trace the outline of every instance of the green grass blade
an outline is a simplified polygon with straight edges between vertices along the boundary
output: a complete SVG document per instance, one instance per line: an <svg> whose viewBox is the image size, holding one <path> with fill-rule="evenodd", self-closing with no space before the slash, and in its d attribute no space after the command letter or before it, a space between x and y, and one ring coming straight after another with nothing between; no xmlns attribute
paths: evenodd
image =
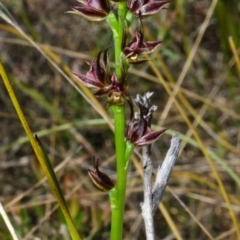
<svg viewBox="0 0 240 240"><path fill-rule="evenodd" d="M27 135L35 153L47 178L50 185L51 189L56 197L59 204L63 213L70 232L71 236L73 240L81 240L81 238L78 233L75 227L71 217L66 203L55 175L52 167L46 153L42 147L39 140L34 138L19 104L11 85L8 79L4 69L0 61L0 73L2 77L4 83L9 94L11 100L23 127Z"/></svg>

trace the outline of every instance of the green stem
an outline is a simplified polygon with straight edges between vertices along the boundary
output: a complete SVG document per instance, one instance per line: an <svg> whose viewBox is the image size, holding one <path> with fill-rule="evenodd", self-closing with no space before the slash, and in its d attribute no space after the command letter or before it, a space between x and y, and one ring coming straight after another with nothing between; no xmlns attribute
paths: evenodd
<svg viewBox="0 0 240 240"><path fill-rule="evenodd" d="M116 186L113 191L111 191L110 195L112 212L111 231L111 240L118 240L122 239L123 218L125 199L126 186L127 172L125 169L125 142L124 138L125 126L125 105L119 106L112 106L114 114L115 137L116 158L117 172L117 179Z"/></svg>
<svg viewBox="0 0 240 240"><path fill-rule="evenodd" d="M112 106L114 114L115 136L116 155L117 173L117 178L116 187L109 192L110 196L112 212L111 229L111 240L121 240L123 231L123 220L124 214L125 198L126 190L127 176L129 159L133 150L134 145L128 142L126 143L124 139L125 112L124 104L120 106Z"/></svg>
<svg viewBox="0 0 240 240"><path fill-rule="evenodd" d="M133 147L128 144L126 149L125 134L125 104L116 106L112 106L114 114L115 139L116 159L117 177L115 189L113 189L109 192L111 204L112 211L111 228L111 240L121 240L123 231L123 221L125 201L126 186L127 182L128 160L132 151ZM126 6L126 2L118 2L118 14L117 16L112 12L108 15L107 20L112 29L114 42L115 58L115 72L117 76L118 82L125 80L121 77L124 75L122 64L122 44L124 36L125 26L125 21L127 9Z"/></svg>
<svg viewBox="0 0 240 240"><path fill-rule="evenodd" d="M122 63L121 65L122 59L122 43L124 35L124 28L127 26L124 26L126 21L126 12L127 14L126 2L121 2L119 3L118 4L118 16L117 16L112 12L110 12L109 16L108 14L107 21L112 29L114 42L115 60L115 70L117 77L118 81L121 82L122 80L122 73L123 75L122 68Z"/></svg>
<svg viewBox="0 0 240 240"><path fill-rule="evenodd" d="M126 27L125 21L126 17L127 7L126 1L124 1L118 3L118 37L114 39L115 45L115 55L116 73L119 81L122 81L122 77L121 79L123 73L122 70L122 44L124 36L124 32Z"/></svg>

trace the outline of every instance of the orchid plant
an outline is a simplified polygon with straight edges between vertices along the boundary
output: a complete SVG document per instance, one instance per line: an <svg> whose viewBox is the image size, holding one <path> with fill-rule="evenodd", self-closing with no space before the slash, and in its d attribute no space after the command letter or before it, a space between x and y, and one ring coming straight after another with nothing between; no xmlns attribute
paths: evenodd
<svg viewBox="0 0 240 240"><path fill-rule="evenodd" d="M116 158L116 180L115 182L108 176L99 169L100 161L98 157L94 155L93 168L88 170L88 174L93 184L100 190L109 194L111 209L111 232L110 236L111 240L121 240L123 235L123 222L128 169L131 155L135 146L142 147L143 189L144 200L141 204L142 214L144 220L147 240L155 240L154 231L153 216L161 200L179 151L180 141L177 133L173 135L170 147L162 164L157 170L156 179L152 185L152 177L153 167L151 157L151 146L166 130L165 128L154 132L151 128L151 123L153 112L158 108L154 105L152 105L150 99L153 93L147 92L142 95L138 94L135 98L130 97L131 83L128 77L128 71L131 64L142 64L148 60L144 58L144 54L152 53L161 43L161 41L144 41L143 19L157 13L167 5L170 1L150 0L77 0L82 5L72 7L72 10L67 12L81 16L91 21L105 21L108 23L113 35L113 41L98 53L97 57L93 61L87 62L90 70L86 73L72 72L76 79L80 83L90 88L94 88L96 97L106 96L107 108L113 110L114 124L114 131ZM49 158L38 136L31 131L14 91L1 63L0 64L0 73L14 107L45 175L61 209L65 219L71 236L73 240L78 240L82 239L75 226L62 191ZM3 15L5 21L15 28L47 58L56 68L60 70L36 43L29 37L7 16ZM111 69L108 54L114 48L114 70ZM129 37L130 27L132 28L134 21L138 22L132 39ZM126 122L125 111L126 106L130 106L130 118Z"/></svg>
<svg viewBox="0 0 240 240"><path fill-rule="evenodd" d="M167 5L170 1L138 0L77 0L82 5L72 7L72 10L67 12L79 15L88 20L97 22L106 20L113 34L113 42L110 42L106 49L99 52L95 60L86 63L90 66L87 73L72 72L81 83L87 87L96 89L95 96L99 97L106 96L107 107L113 110L114 116L116 159L117 178L115 183L105 174L99 170L99 159L95 156L93 170L89 169L88 174L93 183L98 189L109 193L112 212L111 229L111 239L114 240L122 239L125 198L129 160L135 146L149 146L159 138L163 134L166 129L155 131L151 130L151 123L152 113L156 110L156 106L150 104L150 98L153 93L147 93L142 96L139 94L135 100L132 99L129 90L131 83L128 79L128 70L131 64L142 64L147 61L142 55L152 53L161 43L161 41L144 41L144 35L142 23L143 19L157 13ZM112 72L109 65L108 53L114 45L115 68ZM129 41L128 31L135 19L139 25L136 30L133 39ZM126 102L130 107L131 114L128 124L126 124L125 115ZM137 107L137 111L135 114L133 104Z"/></svg>

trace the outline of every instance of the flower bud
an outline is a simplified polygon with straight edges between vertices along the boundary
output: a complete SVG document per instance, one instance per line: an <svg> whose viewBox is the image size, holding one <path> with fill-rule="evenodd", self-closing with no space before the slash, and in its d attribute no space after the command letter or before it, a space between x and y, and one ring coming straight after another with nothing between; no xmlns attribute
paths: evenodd
<svg viewBox="0 0 240 240"><path fill-rule="evenodd" d="M94 156L94 170L92 170L88 169L88 174L91 180L95 187L99 189L100 191L107 192L111 190L114 186L114 184L112 180L104 173L98 170L100 169L98 167L99 163L99 159Z"/></svg>

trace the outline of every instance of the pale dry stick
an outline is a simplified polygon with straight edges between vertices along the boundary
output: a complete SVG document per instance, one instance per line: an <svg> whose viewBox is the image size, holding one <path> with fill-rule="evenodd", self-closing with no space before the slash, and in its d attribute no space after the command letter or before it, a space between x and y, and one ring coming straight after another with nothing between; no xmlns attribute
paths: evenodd
<svg viewBox="0 0 240 240"><path fill-rule="evenodd" d="M203 23L201 26L196 40L185 63L182 71L177 81L171 96L170 97L167 103L163 112L162 113L160 121L159 122L162 126L166 118L173 103L173 98L176 97L176 96L185 77L187 73L195 55L203 36L206 30L214 10L218 1L219 0L213 0L208 11Z"/></svg>
<svg viewBox="0 0 240 240"><path fill-rule="evenodd" d="M147 240L154 240L155 238L155 234L153 218L152 209L152 174L153 168L151 156L151 145L147 145L149 146L144 146L142 150L142 155L143 175L143 188L144 200L142 204L141 203L142 214L144 221L145 225L146 237Z"/></svg>
<svg viewBox="0 0 240 240"><path fill-rule="evenodd" d="M1 10L1 8L8 12L7 10L1 2L0 5L0 17L10 25L14 28L28 41L46 58L61 75L74 87L76 91L80 93L87 102L104 118L109 125L110 128L113 129L113 125L108 115L101 105L99 103L97 100L91 101L83 92L71 78L67 76L67 74L50 58L42 49L38 44L27 35L24 32L17 24L15 21L14 21L9 17ZM11 14L9 13L8 13L9 15Z"/></svg>
<svg viewBox="0 0 240 240"><path fill-rule="evenodd" d="M151 143L150 145L144 146L142 150L142 157L143 179L143 190L144 200L141 204L142 211L142 215L144 220L146 235L146 239L149 240L154 240L155 238L154 224L153 220L152 207L152 174L153 168L151 156ZM153 94L153 92L147 92L142 96L139 94L137 94L136 98L133 100L135 104L139 109L141 114L146 118L147 124L148 127L151 128L152 115L155 110L156 112L157 106L153 105L150 103L150 99Z"/></svg>
<svg viewBox="0 0 240 240"><path fill-rule="evenodd" d="M177 240L183 240L183 239L180 234L180 232L177 227L170 215L163 203L160 203L159 208L159 209L163 215L167 223L172 231L174 235ZM132 159L132 161L137 170L137 171L142 178L143 176L143 172L142 167L138 160L133 154ZM138 156L139 159L141 159L141 154L137 151L135 149L134 153ZM136 189L137 192L139 192L139 190ZM142 191L142 188L139 189Z"/></svg>
<svg viewBox="0 0 240 240"><path fill-rule="evenodd" d="M149 240L154 240L155 238L154 230L153 217L157 209L162 198L170 176L178 156L179 149L180 145L180 140L178 135L179 134L175 133L172 138L170 147L163 162L161 167L159 166L156 176L156 179L152 188L151 184L152 176L152 162L150 154L150 147L143 149L143 164L144 173L143 177L144 185L144 202L141 204L142 214L145 223L146 239Z"/></svg>
<svg viewBox="0 0 240 240"><path fill-rule="evenodd" d="M167 183L176 161L177 160L180 146L180 140L179 135L180 134L176 133L172 136L170 147L160 168L160 165L159 167L156 174L156 179L153 186L152 193L152 214L154 214L163 196L163 194L167 185Z"/></svg>
<svg viewBox="0 0 240 240"><path fill-rule="evenodd" d="M1 201L0 204L0 215L2 215L2 217L11 235L13 239L14 240L18 240L18 238L16 233L9 219L7 214L6 213L3 207Z"/></svg>
<svg viewBox="0 0 240 240"><path fill-rule="evenodd" d="M211 200L213 199L208 198L198 195L195 194L193 197L193 195L189 193L189 194L180 190L176 189L174 191L178 194L182 194L186 196L189 196L195 199L200 199L205 202L212 204L216 204L216 201ZM202 225L201 226L199 225L203 230L206 234L207 235L211 235L206 228ZM240 211L238 207L236 205L232 205L233 209L236 211ZM229 207L226 205L228 204L223 203L221 203L221 206L225 208ZM141 174L142 170L140 167L140 164L136 166L139 166L138 170ZM140 159L141 157L141 155L137 152L135 150L135 152ZM172 191L168 186L166 190L172 193ZM182 205L183 204L179 202L182 201L178 198L175 199ZM188 208L188 211L190 215L194 215ZM198 225L199 223L201 224L197 219L193 219L197 221L196 222ZM175 198L175 194L173 194L174 199ZM135 190L137 191L136 188Z"/></svg>

